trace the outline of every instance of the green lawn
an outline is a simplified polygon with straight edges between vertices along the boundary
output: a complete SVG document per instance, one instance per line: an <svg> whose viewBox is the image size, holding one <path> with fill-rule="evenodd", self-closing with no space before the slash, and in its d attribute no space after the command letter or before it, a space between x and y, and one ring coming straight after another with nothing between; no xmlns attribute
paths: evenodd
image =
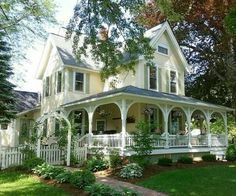
<svg viewBox="0 0 236 196"><path fill-rule="evenodd" d="M18 196L22 195L27 196L51 196L49 195L56 196L63 196L68 195L61 189L41 183L38 179L29 175L18 172L0 171L0 195L9 196Z"/></svg>
<svg viewBox="0 0 236 196"><path fill-rule="evenodd" d="M222 166L212 166L200 168L196 168L177 170L167 171L151 177L143 181L138 183L138 185L159 191L165 193L169 195L178 196L186 196L190 195L197 196L232 196L236 195L236 165L226 165Z"/></svg>

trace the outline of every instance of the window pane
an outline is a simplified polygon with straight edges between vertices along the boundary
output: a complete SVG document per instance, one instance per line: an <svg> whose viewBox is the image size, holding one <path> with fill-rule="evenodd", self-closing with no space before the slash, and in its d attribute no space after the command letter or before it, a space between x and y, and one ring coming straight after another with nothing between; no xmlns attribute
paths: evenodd
<svg viewBox="0 0 236 196"><path fill-rule="evenodd" d="M61 92L62 88L62 73L60 72L58 72L57 77L57 91L58 93Z"/></svg>
<svg viewBox="0 0 236 196"><path fill-rule="evenodd" d="M82 132L82 111L74 111L74 123L75 129L77 132L77 133L81 134Z"/></svg>
<svg viewBox="0 0 236 196"><path fill-rule="evenodd" d="M158 46L158 52L168 55L168 49L164 47L160 46Z"/></svg>
<svg viewBox="0 0 236 196"><path fill-rule="evenodd" d="M100 120L102 121L97 121L97 131L100 132L104 132L105 130L105 121L104 121Z"/></svg>
<svg viewBox="0 0 236 196"><path fill-rule="evenodd" d="M170 92L172 93L176 93L176 72L175 71L171 71L170 74Z"/></svg>
<svg viewBox="0 0 236 196"><path fill-rule="evenodd" d="M156 67L150 67L149 78L150 79L149 83L150 89L152 89L156 90L157 88L157 72Z"/></svg>
<svg viewBox="0 0 236 196"><path fill-rule="evenodd" d="M84 89L84 74L82 73L76 73L75 78L75 90L78 91L83 91Z"/></svg>

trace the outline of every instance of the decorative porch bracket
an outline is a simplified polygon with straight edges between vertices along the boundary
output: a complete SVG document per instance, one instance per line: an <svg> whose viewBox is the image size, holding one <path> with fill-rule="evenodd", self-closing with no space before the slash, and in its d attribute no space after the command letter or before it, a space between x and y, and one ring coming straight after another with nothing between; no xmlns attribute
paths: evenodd
<svg viewBox="0 0 236 196"><path fill-rule="evenodd" d="M125 154L124 153L124 151L126 144L126 124L127 114L129 109L133 103L133 101L131 100L122 99L121 101L116 102L116 103L120 110L121 114L122 127L121 132L121 155Z"/></svg>
<svg viewBox="0 0 236 196"><path fill-rule="evenodd" d="M61 119L65 120L66 123L68 127L67 144L67 157L66 162L67 166L70 166L70 162L71 148L71 124L67 118L67 113L62 109L58 109L60 110L56 110L49 113L45 114L37 119L36 122L39 126L39 128L37 134L37 157L40 157L40 152L41 140L41 136L43 128L43 124L46 119L53 117L57 119Z"/></svg>

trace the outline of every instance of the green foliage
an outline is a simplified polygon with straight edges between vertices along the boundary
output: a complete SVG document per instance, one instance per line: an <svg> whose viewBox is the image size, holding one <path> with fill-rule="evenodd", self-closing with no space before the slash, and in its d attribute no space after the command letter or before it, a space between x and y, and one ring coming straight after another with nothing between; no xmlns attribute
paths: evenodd
<svg viewBox="0 0 236 196"><path fill-rule="evenodd" d="M118 190L114 189L114 188L104 184L96 183L86 187L85 189L87 193L89 193L90 196L138 196L139 194L132 190L123 188L124 189Z"/></svg>
<svg viewBox="0 0 236 196"><path fill-rule="evenodd" d="M236 161L236 148L235 144L232 144L228 146L226 152L226 160L229 161Z"/></svg>
<svg viewBox="0 0 236 196"><path fill-rule="evenodd" d="M171 166L172 164L172 159L164 157L163 158L159 158L158 161L158 165L163 166Z"/></svg>
<svg viewBox="0 0 236 196"><path fill-rule="evenodd" d="M144 5L142 1L136 0L128 0L120 2L118 1L105 1L101 0L95 1L89 1L88 4L86 0L82 0L74 7L74 14L67 27L67 37L73 37L73 50L79 60L85 57L90 52L95 60L103 63L104 65L101 75L103 80L112 75L118 74L121 70L134 70L135 62L139 54L144 56L148 63L146 64L152 64L151 60L153 57L154 49L150 47L148 38L145 38L143 34L144 28L137 23L136 18L132 15L135 13ZM72 33L76 31L76 35Z"/></svg>
<svg viewBox="0 0 236 196"><path fill-rule="evenodd" d="M36 166L33 170L34 173L44 178L45 179L55 179L55 177L61 173L63 173L65 171L64 168L60 167L56 167L48 164L46 163L44 163L41 165Z"/></svg>
<svg viewBox="0 0 236 196"><path fill-rule="evenodd" d="M13 93L13 89L15 86L9 81L10 77L12 77L13 74L12 69L10 64L11 58L10 54L11 54L10 44L7 41L7 36L8 36L5 32L0 29L0 60L1 64L0 69L0 90L1 88L0 95L0 120L0 124L8 124L11 120L15 118L16 111L15 110L15 96Z"/></svg>
<svg viewBox="0 0 236 196"><path fill-rule="evenodd" d="M110 160L110 167L114 169L114 168L118 168L118 167L122 166L122 161L121 157L119 153L119 152L120 151L114 150L110 152L110 158L109 156Z"/></svg>
<svg viewBox="0 0 236 196"><path fill-rule="evenodd" d="M133 138L134 144L131 148L135 153L135 156L133 156L134 161L138 162L140 165L145 166L147 163L148 165L148 157L151 153L154 148L153 145L153 139L152 135L150 131L154 125L150 125L150 124L146 122L140 121L136 126L136 130L133 134Z"/></svg>
<svg viewBox="0 0 236 196"><path fill-rule="evenodd" d="M202 156L202 160L206 162L215 162L216 160L216 155L211 154L207 154Z"/></svg>
<svg viewBox="0 0 236 196"><path fill-rule="evenodd" d="M131 163L129 164L128 164L121 170L119 176L120 174L120 177L127 179L138 178L142 176L143 169L136 163Z"/></svg>
<svg viewBox="0 0 236 196"><path fill-rule="evenodd" d="M73 173L72 174L70 179L70 183L76 187L80 189L82 189L94 183L96 178L95 177L93 173L87 170L82 170L84 171L77 171Z"/></svg>
<svg viewBox="0 0 236 196"><path fill-rule="evenodd" d="M86 167L88 170L93 172L100 171L104 170L108 168L108 162L106 160L94 157L93 157L87 161Z"/></svg>
<svg viewBox="0 0 236 196"><path fill-rule="evenodd" d="M193 158L191 158L193 157L183 156L179 158L177 162L179 163L188 164L192 164L193 162Z"/></svg>
<svg viewBox="0 0 236 196"><path fill-rule="evenodd" d="M45 161L40 158L36 157L30 157L32 158L28 158L23 161L22 166L25 170L30 171L39 165L42 165L44 162Z"/></svg>
<svg viewBox="0 0 236 196"><path fill-rule="evenodd" d="M70 181L72 174L70 171L65 171L61 173L56 176L55 179L58 183L66 183L70 182Z"/></svg>

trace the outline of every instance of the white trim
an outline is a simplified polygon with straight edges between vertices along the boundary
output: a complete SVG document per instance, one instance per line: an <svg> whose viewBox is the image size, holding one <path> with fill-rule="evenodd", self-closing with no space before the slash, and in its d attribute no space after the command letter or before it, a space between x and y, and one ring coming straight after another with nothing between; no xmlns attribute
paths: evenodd
<svg viewBox="0 0 236 196"><path fill-rule="evenodd" d="M106 120L107 119L96 119L96 131L98 131L97 121L98 123L99 121L102 122L100 121L104 122L104 131L105 131L107 127Z"/></svg>
<svg viewBox="0 0 236 196"><path fill-rule="evenodd" d="M77 71L73 71L73 91L76 92L80 92L85 93L85 92L86 88L85 90L86 84L85 85L86 79L86 73ZM83 90L82 91L78 90L75 90L75 85L76 73L80 73L83 74Z"/></svg>
<svg viewBox="0 0 236 196"><path fill-rule="evenodd" d="M178 95L179 91L178 84L178 72L175 70L171 70L170 68L169 72L168 76L169 74L169 92L170 94L174 94ZM172 72L170 71L175 72L176 76L176 92L171 92L171 79L170 75L172 75L170 73Z"/></svg>
<svg viewBox="0 0 236 196"><path fill-rule="evenodd" d="M159 92L159 76L158 78L159 74L159 68L157 64L154 65L154 66L156 69L156 81L157 79L156 84L156 89L151 89L150 86L150 66L148 66L148 77L147 75L148 79L148 90L157 91Z"/></svg>

